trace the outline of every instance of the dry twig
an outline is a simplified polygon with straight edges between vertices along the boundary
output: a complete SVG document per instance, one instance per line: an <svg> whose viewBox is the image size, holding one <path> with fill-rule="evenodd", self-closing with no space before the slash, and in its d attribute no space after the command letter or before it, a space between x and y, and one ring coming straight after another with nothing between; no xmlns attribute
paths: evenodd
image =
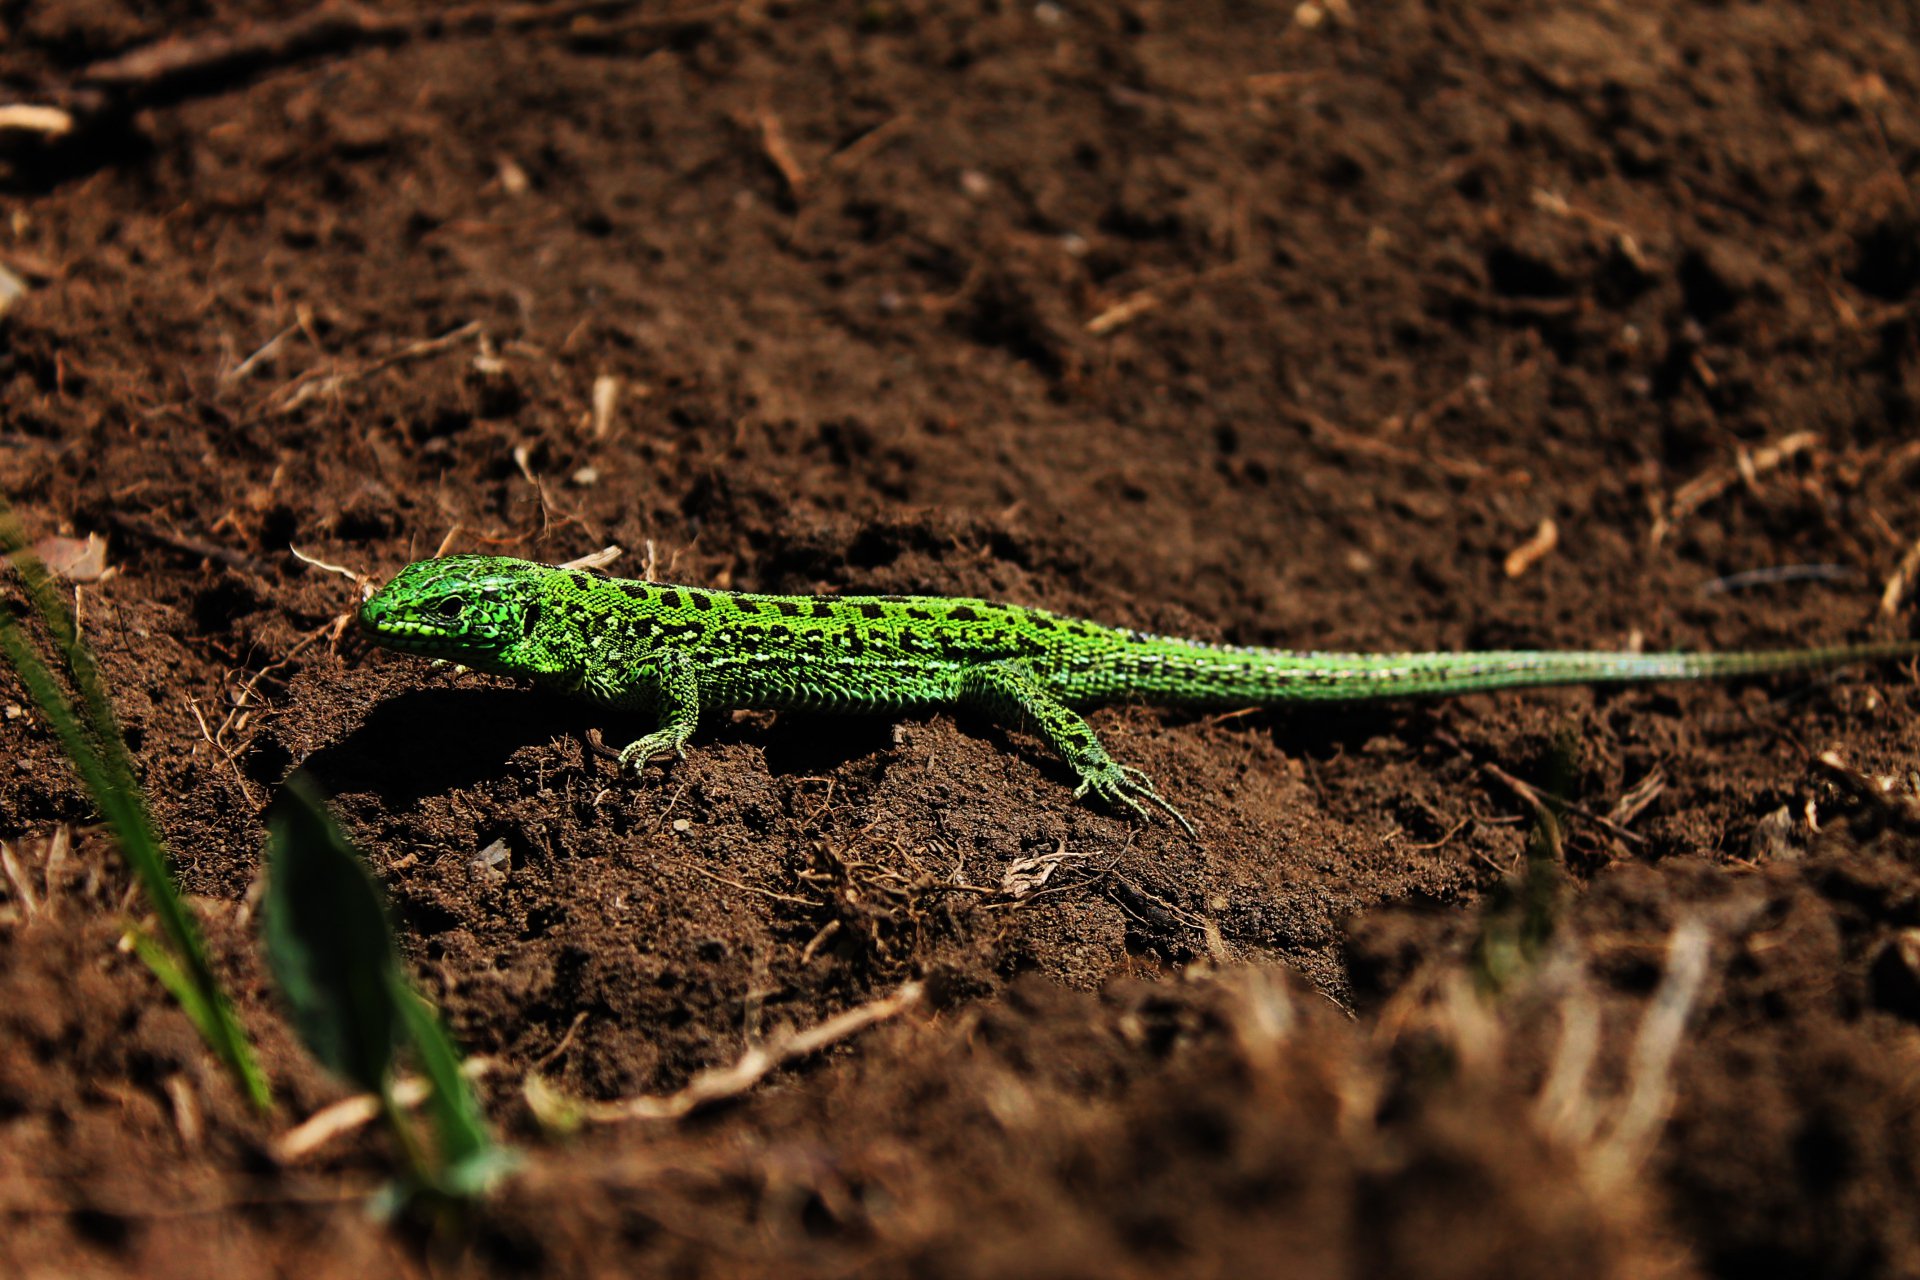
<svg viewBox="0 0 1920 1280"><path fill-rule="evenodd" d="M1732 465L1706 472L1689 481L1674 492L1664 511L1656 516L1650 536L1653 545L1658 546L1679 523L1738 484L1755 487L1760 477L1779 468L1789 460L1818 446L1822 440L1817 433L1803 430L1756 449L1740 448Z"/></svg>
<svg viewBox="0 0 1920 1280"><path fill-rule="evenodd" d="M367 582L368 575L357 572L347 567L327 562L303 552L295 546L289 544L288 550L299 561L322 571L345 577L357 584Z"/></svg>
<svg viewBox="0 0 1920 1280"><path fill-rule="evenodd" d="M825 166L837 175L850 172L908 128L914 120L909 112L891 118L860 136L826 158Z"/></svg>
<svg viewBox="0 0 1920 1280"><path fill-rule="evenodd" d="M1666 788L1667 780L1662 770L1656 767L1652 770L1638 783L1619 798L1608 815L1609 820L1623 826L1638 817Z"/></svg>
<svg viewBox="0 0 1920 1280"><path fill-rule="evenodd" d="M1527 541L1514 548L1504 559L1504 574L1510 579L1520 577L1557 547L1559 539L1557 525L1550 517L1542 520L1536 530Z"/></svg>
<svg viewBox="0 0 1920 1280"><path fill-rule="evenodd" d="M415 341L395 351L352 368L330 374L322 374L315 370L302 375L273 394L279 401L275 411L282 414L291 413L314 398L333 393L354 382L363 380L396 365L440 353L482 330L482 321L473 320L437 337Z"/></svg>
<svg viewBox="0 0 1920 1280"><path fill-rule="evenodd" d="M1242 273L1248 269L1248 263L1235 261L1167 281L1159 285L1137 290L1109 305L1085 323L1084 331L1096 337L1114 331L1155 308L1194 289Z"/></svg>
<svg viewBox="0 0 1920 1280"><path fill-rule="evenodd" d="M1301 406L1291 406L1292 415L1306 425L1314 441L1343 453L1380 459L1463 480L1523 487L1531 483L1531 476L1524 469L1501 472L1472 460L1419 452L1346 429Z"/></svg>
<svg viewBox="0 0 1920 1280"><path fill-rule="evenodd" d="M601 1123L634 1119L679 1119L703 1107L747 1093L773 1070L824 1049L871 1026L894 1017L918 1004L924 995L920 982L907 982L890 995L844 1011L804 1031L777 1035L763 1044L752 1046L733 1064L699 1073L683 1089L668 1095L644 1095L615 1102L585 1104L581 1110L583 1118Z"/></svg>
<svg viewBox="0 0 1920 1280"><path fill-rule="evenodd" d="M103 517L107 523L121 531L182 552L221 563L257 578L271 577L268 567L244 553L193 536L176 533L147 518L132 514L109 511Z"/></svg>
<svg viewBox="0 0 1920 1280"><path fill-rule="evenodd" d="M19 132L36 134L48 139L55 139L69 134L74 128L75 120L71 112L52 106L24 103L0 104L0 132Z"/></svg>
<svg viewBox="0 0 1920 1280"><path fill-rule="evenodd" d="M13 845L0 840L0 867L21 907L23 917L29 921L39 912L39 905L27 875L16 856Z"/></svg>
<svg viewBox="0 0 1920 1280"><path fill-rule="evenodd" d="M381 1104L376 1094L364 1093L350 1096L323 1108L272 1142L270 1150L281 1163L292 1163L302 1159L321 1147L366 1125L381 1116ZM431 1085L423 1078L408 1076L394 1081L392 1087L395 1103L409 1110L419 1107L431 1094ZM499 1066L497 1060L486 1057L469 1057L461 1065L462 1074L469 1080L481 1079Z"/></svg>
<svg viewBox="0 0 1920 1280"><path fill-rule="evenodd" d="M217 740L199 706L197 699L189 697L188 705L203 738L227 764L233 775L246 805L251 808L256 802L241 770L234 753Z"/></svg>
<svg viewBox="0 0 1920 1280"><path fill-rule="evenodd" d="M1102 335L1118 328L1159 305L1163 298L1153 289L1144 289L1133 292L1110 305L1085 323L1085 332L1094 335Z"/></svg>
<svg viewBox="0 0 1920 1280"><path fill-rule="evenodd" d="M609 545L600 550L567 562L557 567L565 569L586 569L593 570L602 569L618 560L624 553L622 548L616 545Z"/></svg>
<svg viewBox="0 0 1920 1280"><path fill-rule="evenodd" d="M761 887L751 885L719 875L687 861L685 868L711 881L740 891L759 895L772 900L807 907L817 907L817 903L811 900L783 894Z"/></svg>
<svg viewBox="0 0 1920 1280"><path fill-rule="evenodd" d="M208 94L242 77L365 44L397 44L413 39L575 25L599 13L617 13L631 8L631 0L558 0L554 3L507 5L481 3L416 13L395 13L342 0L328 0L306 13L284 19L252 23L237 31L217 31L170 37L86 67L79 82L96 91L107 90L130 102ZM725 4L681 14L643 15L590 29L592 33L649 32L670 35L683 30L700 30L737 11L739 4Z"/></svg>
<svg viewBox="0 0 1920 1280"><path fill-rule="evenodd" d="M780 117L768 106L763 106L757 115L757 123L762 149L768 161L779 173L795 206L803 202L807 186L807 174L795 156L788 141Z"/></svg>
<svg viewBox="0 0 1920 1280"><path fill-rule="evenodd" d="M1480 762L1478 767L1485 773L1504 784L1540 813L1564 812L1576 815L1606 830L1619 838L1635 844L1645 844L1645 838L1605 816L1599 814L1586 807L1560 797L1551 797L1537 788L1490 762Z"/></svg>
<svg viewBox="0 0 1920 1280"><path fill-rule="evenodd" d="M1644 1162L1666 1121L1674 1095L1672 1071L1687 1024L1709 976L1711 936L1706 926L1697 919L1686 919L1676 927L1670 937L1664 975L1641 1022L1632 1051L1628 1091L1610 1131L1594 1155L1594 1171L1604 1184L1617 1184L1636 1174Z"/></svg>
<svg viewBox="0 0 1920 1280"><path fill-rule="evenodd" d="M1880 610L1883 615L1893 617L1909 597L1913 595L1916 585L1920 580L1920 540L1916 540L1912 547L1906 552L1892 576L1886 582L1880 602Z"/></svg>

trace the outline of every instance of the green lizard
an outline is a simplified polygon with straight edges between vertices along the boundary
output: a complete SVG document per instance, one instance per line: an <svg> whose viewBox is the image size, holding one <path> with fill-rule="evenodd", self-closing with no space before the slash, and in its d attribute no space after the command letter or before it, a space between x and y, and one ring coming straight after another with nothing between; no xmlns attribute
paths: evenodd
<svg viewBox="0 0 1920 1280"><path fill-rule="evenodd" d="M362 605L362 631L381 646L510 676L656 716L659 726L618 753L622 766L670 752L681 756L703 709L776 708L875 711L958 705L976 708L1001 722L1033 725L1064 758L1086 792L1145 817L1143 798L1192 829L1140 770L1114 761L1076 708L1128 700L1188 706L1246 706L1444 694L1525 686L1663 681L1739 676L1920 655L1920 641L1899 641L1792 650L1710 653L1508 651L1376 654L1303 652L1218 645L1145 634L1019 606L936 596L795 596L748 594L642 581L494 556L458 555L411 564Z"/></svg>

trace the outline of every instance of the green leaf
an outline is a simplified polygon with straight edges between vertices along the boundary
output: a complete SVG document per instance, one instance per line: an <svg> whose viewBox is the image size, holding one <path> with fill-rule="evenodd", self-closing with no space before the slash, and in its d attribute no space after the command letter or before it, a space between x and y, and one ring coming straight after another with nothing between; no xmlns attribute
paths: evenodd
<svg viewBox="0 0 1920 1280"><path fill-rule="evenodd" d="M268 887L262 914L267 961L291 1006L297 1028L310 1049L330 1068L383 1100L383 1109L410 1166L413 1187L466 1200L487 1191L514 1163L512 1153L492 1142L475 1093L461 1070L461 1056L435 1013L408 983L390 928L381 891L360 854L343 836L306 774L291 777L269 809ZM426 1106L435 1138L431 1157L422 1152L391 1094L391 1074L397 1046L409 1041L416 1060L432 1087Z"/></svg>
<svg viewBox="0 0 1920 1280"><path fill-rule="evenodd" d="M296 774L286 783L269 809L268 886L263 911L263 937L269 965L291 1007L295 1026L311 1051L328 1067L370 1093L384 1091L404 1013L404 1002L395 993L407 991L381 892L360 855L349 845L325 808L316 788L304 774Z"/></svg>

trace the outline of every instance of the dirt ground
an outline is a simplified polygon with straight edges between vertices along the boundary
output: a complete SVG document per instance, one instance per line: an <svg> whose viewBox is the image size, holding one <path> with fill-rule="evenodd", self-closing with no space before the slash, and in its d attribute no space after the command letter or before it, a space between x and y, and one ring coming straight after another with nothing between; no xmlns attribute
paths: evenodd
<svg viewBox="0 0 1920 1280"><path fill-rule="evenodd" d="M358 588L308 559L378 579L442 546L559 561L618 545L614 572L749 589L969 593L1235 643L1332 648L1769 646L1912 634L1898 570L1920 533L1917 19L1899 4L926 2L332 8L307 21L262 0L0 1L0 100L62 107L74 129L0 128L0 264L24 290L0 321L0 485L36 537L103 535L109 574L76 594L164 828L279 1092L275 1114L252 1115L143 967L116 946L137 899L47 727L1 674L0 1257L10 1275L689 1275L1894 1276L1920 1274L1920 690L1912 664L1727 686L1489 696L1327 713L1098 712L1101 736L1199 822L1198 840L1081 804L1040 743L964 717L722 716L673 767L623 782L587 741L620 717L368 649L336 627ZM362 1209L393 1157L371 1130L289 1157L280 1137L343 1093L300 1050L263 973L253 923L265 802L296 765L320 779L391 893L409 962L486 1074L482 1092L524 1167L463 1233L379 1225ZM689 1118L553 1126L555 1106L662 1093L913 983L919 1001ZM1529 795L1564 793L1556 837Z"/></svg>

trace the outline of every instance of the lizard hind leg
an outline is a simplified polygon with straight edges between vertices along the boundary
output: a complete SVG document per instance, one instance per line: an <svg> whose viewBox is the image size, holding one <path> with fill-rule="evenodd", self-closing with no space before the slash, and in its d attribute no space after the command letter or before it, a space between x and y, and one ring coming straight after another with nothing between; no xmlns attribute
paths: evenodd
<svg viewBox="0 0 1920 1280"><path fill-rule="evenodd" d="M1010 659L979 664L962 671L958 692L961 703L983 710L1003 723L1033 725L1061 755L1079 779L1076 798L1091 792L1110 805L1131 810L1144 820L1150 816L1140 800L1144 799L1163 810L1191 836L1196 835L1193 825L1157 791L1143 770L1115 762L1082 716L1066 705L1025 661Z"/></svg>

